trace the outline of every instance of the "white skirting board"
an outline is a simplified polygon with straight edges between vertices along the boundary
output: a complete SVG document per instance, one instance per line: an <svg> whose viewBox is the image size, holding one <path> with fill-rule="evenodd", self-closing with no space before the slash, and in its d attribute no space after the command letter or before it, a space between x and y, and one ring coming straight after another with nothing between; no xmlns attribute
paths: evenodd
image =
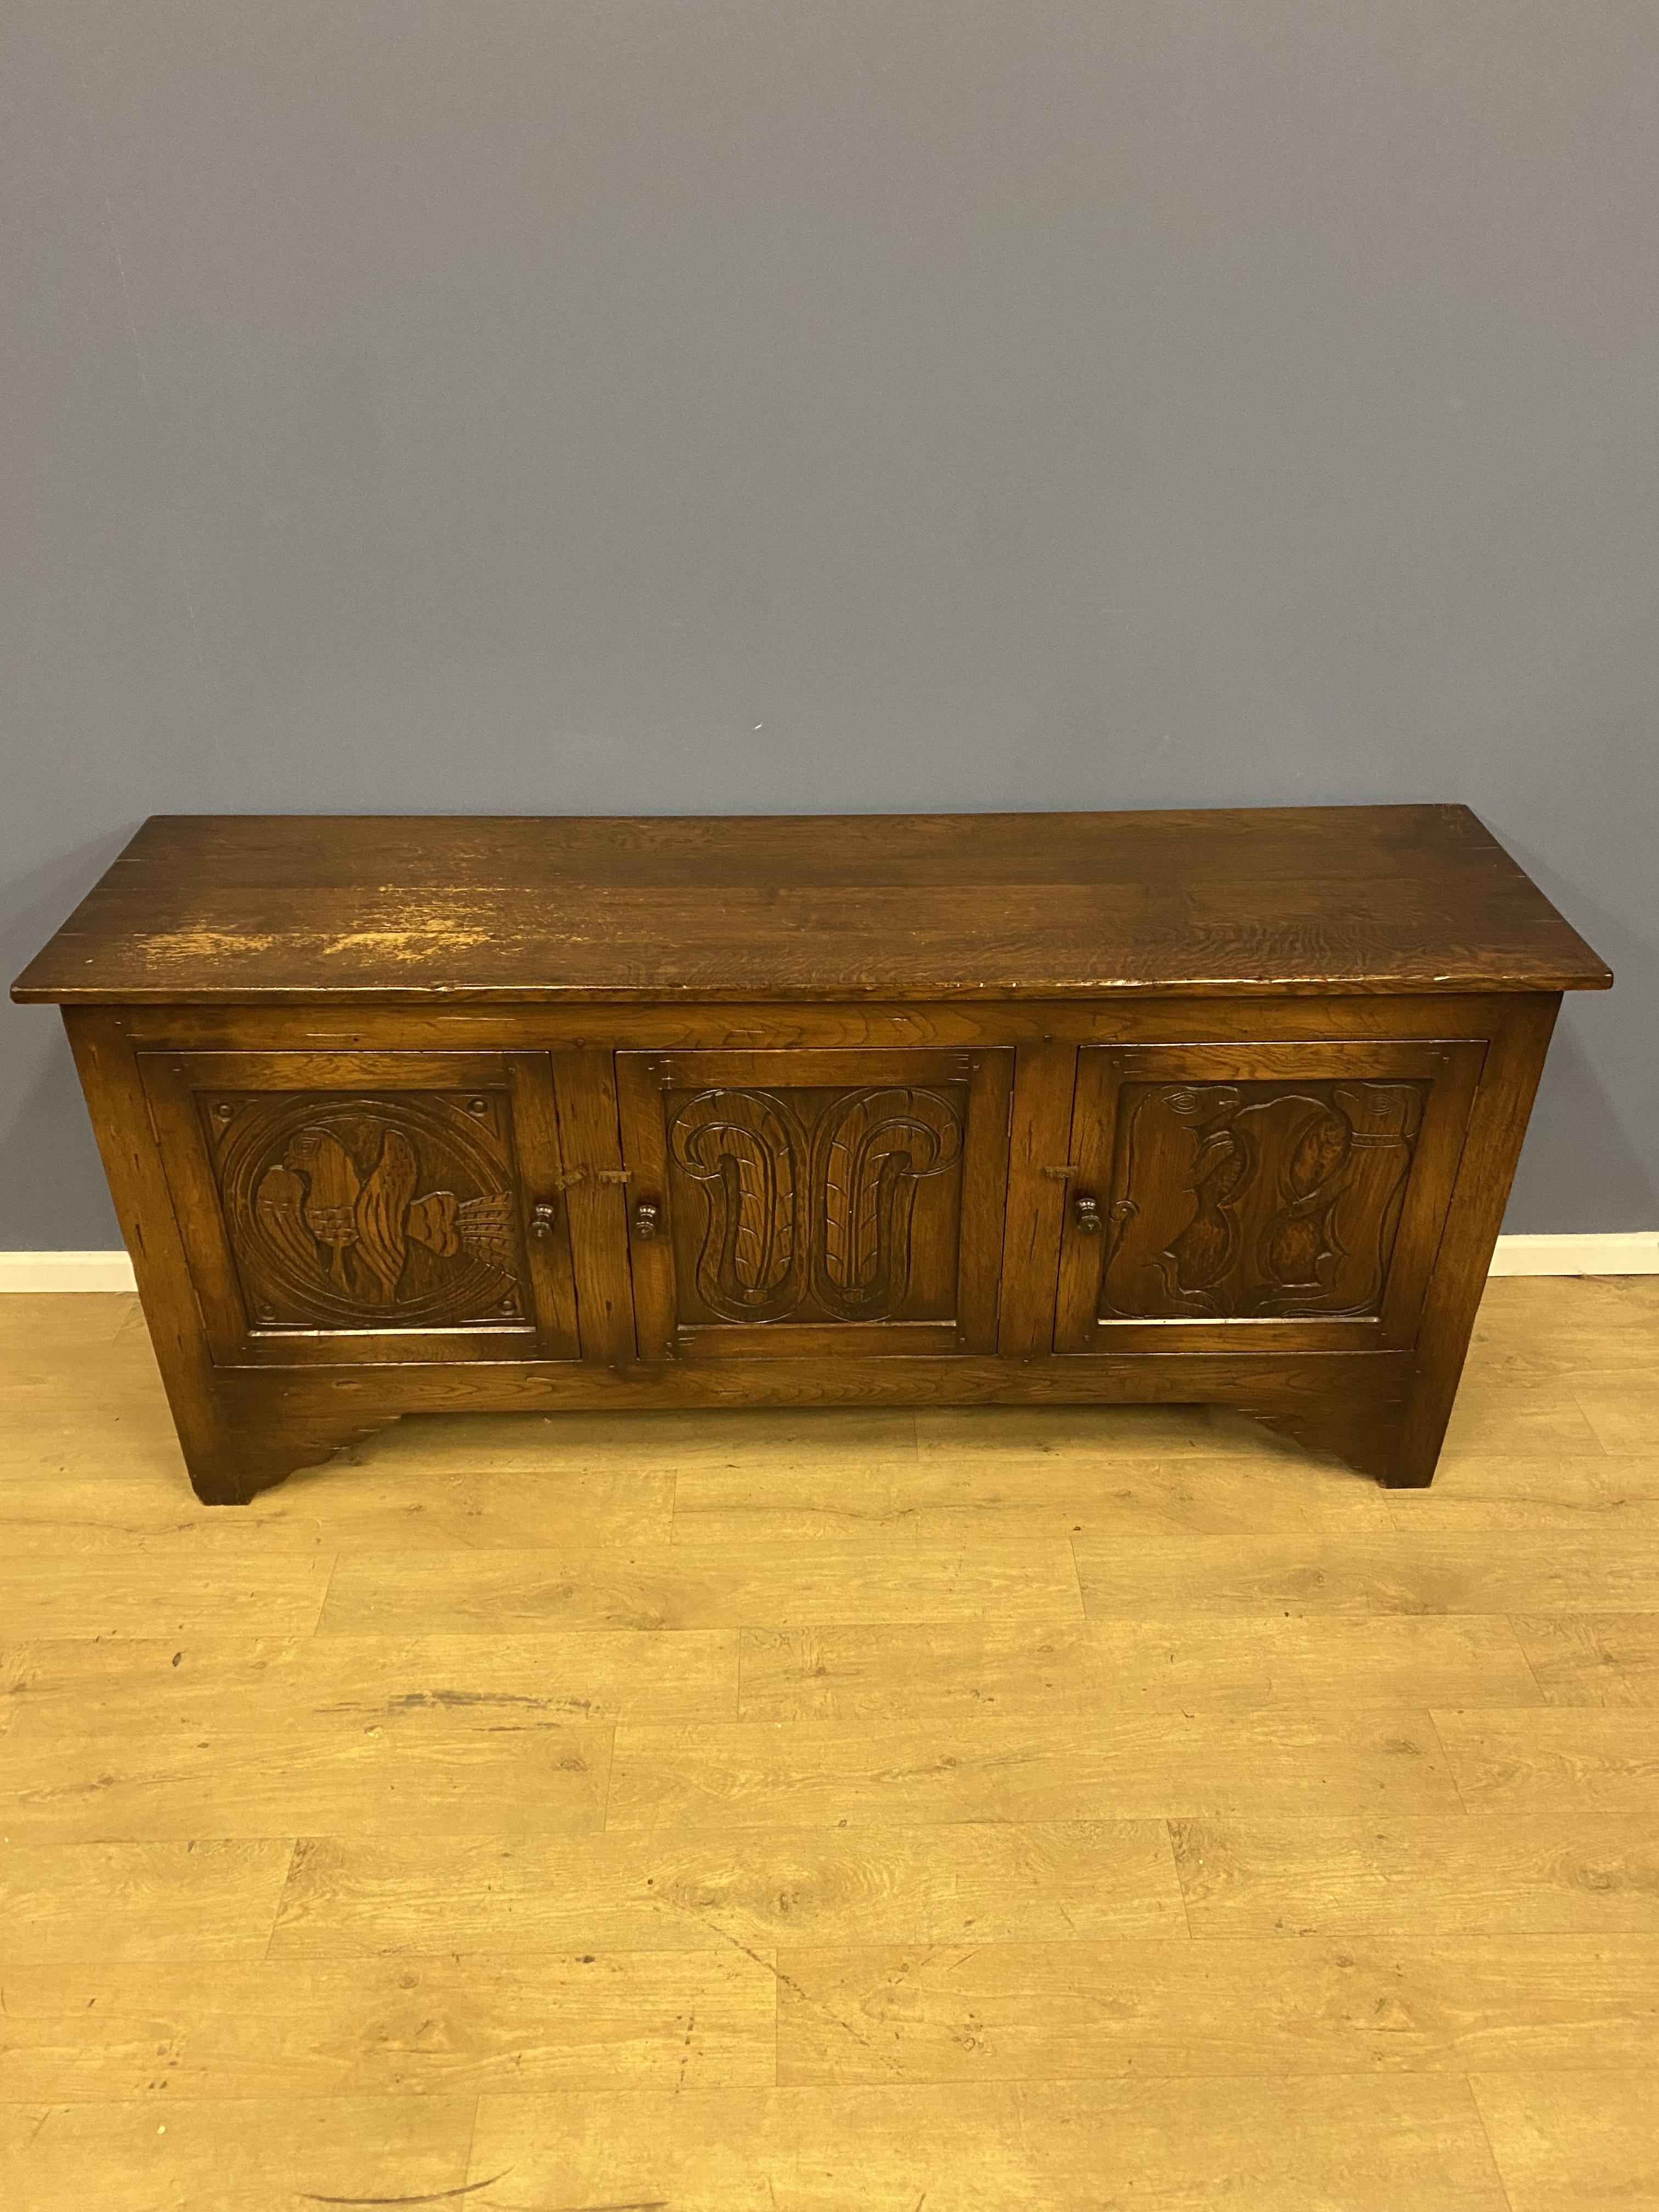
<svg viewBox="0 0 1659 2212"><path fill-rule="evenodd" d="M1498 1237L1490 1272L1493 1275L1619 1275L1659 1273L1659 1231L1567 1234L1515 1234Z"/></svg>
<svg viewBox="0 0 1659 2212"><path fill-rule="evenodd" d="M1520 1234L1499 1237L1490 1272L1494 1275L1628 1275L1659 1273L1659 1231L1571 1234ZM0 1251L0 1292L92 1291L133 1292L135 1286L131 1261L125 1250L107 1251Z"/></svg>
<svg viewBox="0 0 1659 2212"><path fill-rule="evenodd" d="M95 1291L134 1293L136 1285L131 1260L125 1249L108 1250L33 1251L0 1251L0 1292Z"/></svg>

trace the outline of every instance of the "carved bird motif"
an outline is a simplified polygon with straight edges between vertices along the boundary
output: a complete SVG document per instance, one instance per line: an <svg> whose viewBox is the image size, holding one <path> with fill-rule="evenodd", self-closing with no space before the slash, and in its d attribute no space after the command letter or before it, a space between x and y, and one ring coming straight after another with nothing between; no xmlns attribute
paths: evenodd
<svg viewBox="0 0 1659 2212"><path fill-rule="evenodd" d="M291 1272L315 1281L324 1279L366 1312L398 1308L413 1241L442 1261L466 1257L513 1280L517 1274L516 1201L511 1191L495 1190L466 1199L447 1188L415 1195L422 1168L415 1137L361 1109L333 1127L313 1121L295 1133L280 1164L267 1168L255 1191L254 1215L262 1242Z"/></svg>

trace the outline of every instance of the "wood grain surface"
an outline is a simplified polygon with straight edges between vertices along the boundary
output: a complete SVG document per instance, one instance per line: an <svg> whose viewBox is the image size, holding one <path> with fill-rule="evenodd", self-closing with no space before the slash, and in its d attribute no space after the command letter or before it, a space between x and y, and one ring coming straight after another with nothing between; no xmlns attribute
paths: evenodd
<svg viewBox="0 0 1659 2212"><path fill-rule="evenodd" d="M630 998L586 1006L505 1000L493 1011L444 986L445 1006L163 1006L70 1004L64 1011L193 1488L204 1501L236 1506L411 1413L714 1407L1159 1402L1224 1406L1403 1491L1431 1481L1559 995L1512 978L1481 996L1327 977L1322 995L1216 985L1204 996L914 1001L878 1020L925 1032L951 1018L979 1029L954 1043L848 1044L844 1005L711 1003L668 994L629 1031ZM1522 1377L1484 1411L1544 1436L1538 1388ZM1590 1419L1576 1408L1569 1449L1603 1449ZM641 1048L665 1016L680 1027L674 1048ZM378 1013L391 1020L372 1047L349 1029ZM1055 817L1050 858L1079 828ZM1170 1042L1182 1020L1208 1043Z"/></svg>
<svg viewBox="0 0 1659 2212"><path fill-rule="evenodd" d="M1398 990L1605 988L1607 969L1466 807L1436 805L1219 810L1111 814L629 818L153 817L13 988L20 1000L222 1002L330 995L404 1005L426 999L535 1000L1060 995L1231 988Z"/></svg>
<svg viewBox="0 0 1659 2212"><path fill-rule="evenodd" d="M1659 2192L1648 2091L1659 2053L1659 1574L1651 1518L1659 1441L1644 1416L1659 1368L1659 1280L1491 1284L1437 1487L1406 1496L1302 1455L1240 1419L1163 1407L489 1415L469 1425L417 1419L364 1445L353 1480L304 1477L229 1518L188 1503L149 1341L130 1301L0 1300L0 2202L36 2212L288 2212L318 2203L455 2202L481 2211L1097 2212L1109 2203L1206 2212L1633 2212Z"/></svg>

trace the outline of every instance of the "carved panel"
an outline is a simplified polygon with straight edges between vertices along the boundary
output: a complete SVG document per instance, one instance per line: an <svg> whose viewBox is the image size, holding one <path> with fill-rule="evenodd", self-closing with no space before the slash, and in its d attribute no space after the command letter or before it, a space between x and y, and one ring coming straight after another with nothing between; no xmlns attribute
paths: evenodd
<svg viewBox="0 0 1659 2212"><path fill-rule="evenodd" d="M671 1160L700 1188L703 1218L695 1273L698 1293L709 1311L731 1321L779 1320L797 1308L804 1294L805 1242L801 1182L810 1145L794 1111L781 1097L750 1091L708 1091L683 1104L672 1119L669 1136Z"/></svg>
<svg viewBox="0 0 1659 2212"><path fill-rule="evenodd" d="M495 1091L469 1094L395 1092L380 1095L235 1092L203 1097L202 1110L233 1255L250 1316L259 1328L433 1328L526 1322L526 1310L507 1098Z"/></svg>
<svg viewBox="0 0 1659 2212"><path fill-rule="evenodd" d="M724 1088L667 1097L669 1157L672 1164L677 1218L691 1222L695 1303L682 1300L684 1318L750 1322L947 1317L952 1310L966 1087L945 1084L936 1088L885 1086L848 1090ZM939 1201L928 1206L922 1234L916 1209L922 1186L939 1182Z"/></svg>
<svg viewBox="0 0 1659 2212"><path fill-rule="evenodd" d="M1364 1317L1379 1312L1429 1086L1423 1081L1250 1082L1172 1085L1127 1083L1120 1094L1117 1148L1099 1312L1102 1319Z"/></svg>

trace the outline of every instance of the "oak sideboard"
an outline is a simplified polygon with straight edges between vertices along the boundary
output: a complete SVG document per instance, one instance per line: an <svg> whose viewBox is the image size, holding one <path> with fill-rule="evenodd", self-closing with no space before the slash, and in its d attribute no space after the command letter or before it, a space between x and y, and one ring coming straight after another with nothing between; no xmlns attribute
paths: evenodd
<svg viewBox="0 0 1659 2212"><path fill-rule="evenodd" d="M1609 971L1466 808L1428 805L1103 814L687 819L153 817L13 988L17 1000L60 1003L193 1485L204 1501L236 1503L406 1412L800 1404L1152 1401L1225 1403L1398 1486L1431 1480L1561 993L1608 986Z"/></svg>

